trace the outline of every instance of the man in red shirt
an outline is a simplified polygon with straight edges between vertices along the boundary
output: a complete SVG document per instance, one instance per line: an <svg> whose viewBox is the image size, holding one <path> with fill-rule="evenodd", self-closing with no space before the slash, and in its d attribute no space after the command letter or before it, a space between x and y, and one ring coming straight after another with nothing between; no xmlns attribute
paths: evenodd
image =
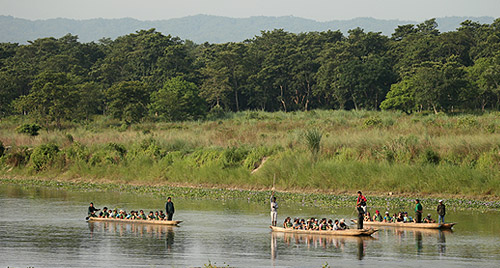
<svg viewBox="0 0 500 268"><path fill-rule="evenodd" d="M363 209L366 215L367 210L367 206L366 204L367 200L366 197L363 196L361 191L358 191L358 196L356 206L360 205Z"/></svg>

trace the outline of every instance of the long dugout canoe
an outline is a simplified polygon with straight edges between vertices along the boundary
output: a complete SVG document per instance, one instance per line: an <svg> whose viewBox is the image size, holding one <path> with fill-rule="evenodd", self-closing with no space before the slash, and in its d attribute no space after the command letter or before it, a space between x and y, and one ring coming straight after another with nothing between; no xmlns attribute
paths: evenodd
<svg viewBox="0 0 500 268"><path fill-rule="evenodd" d="M363 221L363 225L366 226L385 226L389 227L406 228L410 228L431 229L450 229L457 223L447 223L443 224L435 223L415 223L413 222L409 223L395 222L397 223L391 222L387 222L367 221ZM352 220L352 222L357 223L357 220Z"/></svg>
<svg viewBox="0 0 500 268"><path fill-rule="evenodd" d="M272 226L270 226L273 232L293 233L302 234L309 234L324 235L347 236L370 236L374 233L378 231L379 230L371 228L369 229L358 229L336 230L308 230L292 229L280 227Z"/></svg>
<svg viewBox="0 0 500 268"><path fill-rule="evenodd" d="M152 220L138 220L126 219L106 218L91 217L87 220L90 222L118 222L131 223L150 224L159 225L176 226L182 222L183 221L172 221Z"/></svg>

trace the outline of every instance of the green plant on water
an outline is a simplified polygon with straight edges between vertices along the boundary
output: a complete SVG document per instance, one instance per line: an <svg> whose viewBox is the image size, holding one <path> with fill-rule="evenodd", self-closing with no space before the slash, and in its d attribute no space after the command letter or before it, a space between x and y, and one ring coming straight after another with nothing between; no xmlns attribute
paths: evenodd
<svg viewBox="0 0 500 268"><path fill-rule="evenodd" d="M39 129L40 131L42 127L39 125L35 123L32 124L26 123L16 128L17 133L26 134L33 136L35 136L39 135Z"/></svg>
<svg viewBox="0 0 500 268"><path fill-rule="evenodd" d="M321 140L323 135L321 131L316 128L306 130L303 135L304 136L305 142L310 152L315 156L319 153L321 144Z"/></svg>

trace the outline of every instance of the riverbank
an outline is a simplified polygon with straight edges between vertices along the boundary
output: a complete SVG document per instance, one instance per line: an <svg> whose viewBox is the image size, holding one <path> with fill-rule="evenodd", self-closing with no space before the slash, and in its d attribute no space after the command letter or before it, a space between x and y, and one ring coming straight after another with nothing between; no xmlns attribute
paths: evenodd
<svg viewBox="0 0 500 268"><path fill-rule="evenodd" d="M65 122L62 129L42 129L37 137L17 132L18 126L27 123L15 117L0 121L0 141L3 148L0 158L0 177L53 178L64 181L104 182L116 184L190 186L208 188L263 190L275 187L283 192L333 194L355 193L359 190L372 192L374 196L386 196L390 191L399 196L416 196L437 198L446 197L493 201L500 199L500 117L494 112L477 115L416 114L409 115L393 112L361 111L316 111L285 113L281 112L271 113L252 111L225 114L223 118L212 121L149 122L127 125L108 117L99 117L87 122Z"/></svg>
<svg viewBox="0 0 500 268"><path fill-rule="evenodd" d="M238 199L258 203L267 203L272 191L266 190L228 189L220 188L168 186L166 185L143 185L121 184L106 182L86 182L66 181L50 179L24 178L9 178L1 177L0 184L11 184L29 187L46 187L54 189L59 189L71 191L90 192L122 192L141 195L147 195L166 199L167 196L174 196L178 198L217 200L221 201ZM338 194L314 193L302 193L281 191L277 190L275 194L281 205L290 206L310 206L322 208L339 208L352 207L356 199L356 195ZM419 198L424 207L435 207L439 199L444 199L447 206L448 210L462 210L469 209L481 211L495 210L500 209L500 200L489 200L472 199L452 197L431 197L419 195ZM413 208L415 197L404 195L380 196L382 195L366 194L370 208L383 210L388 209L406 209Z"/></svg>

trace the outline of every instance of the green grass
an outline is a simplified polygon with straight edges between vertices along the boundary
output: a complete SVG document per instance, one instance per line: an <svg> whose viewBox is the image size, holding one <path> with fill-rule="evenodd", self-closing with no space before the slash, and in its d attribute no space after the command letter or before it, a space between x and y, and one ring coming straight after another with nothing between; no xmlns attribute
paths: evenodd
<svg viewBox="0 0 500 268"><path fill-rule="evenodd" d="M181 185L269 190L276 175L276 188L282 191L301 192L350 193L359 190L381 195L391 192L400 195L462 196L495 200L500 197L500 118L496 112L479 115L427 115L421 114L409 115L393 112L347 111L332 111L316 110L307 112L275 113L248 111L230 114L224 120L165 123L143 123L124 127L120 122L104 117L97 117L93 121L81 123L64 123L64 130L44 129L35 137L16 133L14 129L28 121L19 117L3 119L0 123L0 140L7 149L0 159L0 175L4 177L36 177L63 180L98 181L134 184ZM40 154L49 143L59 147L58 154L47 157ZM306 133L318 134L308 140ZM36 151L36 158L30 157Z"/></svg>

